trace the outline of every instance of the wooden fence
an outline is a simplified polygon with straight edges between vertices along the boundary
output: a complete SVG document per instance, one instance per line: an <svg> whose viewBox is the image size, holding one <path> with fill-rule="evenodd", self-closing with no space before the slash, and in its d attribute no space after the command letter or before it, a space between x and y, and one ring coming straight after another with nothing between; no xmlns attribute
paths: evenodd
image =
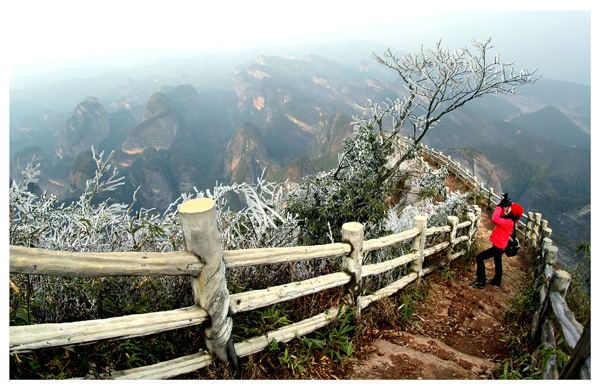
<svg viewBox="0 0 600 390"><path fill-rule="evenodd" d="M459 243L471 244L475 239L480 213L469 213L467 221L461 222L454 216L448 217L448 226L428 228L426 217L415 217L414 227L408 231L372 240L364 240L364 226L354 222L344 224L342 231L343 242L318 246L222 251L216 223L215 203L211 200L202 198L185 202L179 209L186 251L167 254L127 253L80 253L60 252L10 246L10 273L88 277L136 275L152 276L167 275L189 275L192 280L195 305L177 310L69 323L10 326L10 351L16 353L45 348L83 344L104 340L136 337L204 323L210 324L205 330L205 340L210 352L202 352L149 366L111 373L113 379L156 379L167 378L194 371L213 362L213 355L236 366L237 359L263 350L273 341L286 342L327 325L339 314L340 308L331 308L318 315L251 339L233 344L231 333L233 324L232 315L304 296L328 289L344 286L359 312L373 302L393 294L443 265L463 255L466 249L452 253ZM226 289L225 268L244 267L295 262L343 255L342 268L339 272L293 283L230 295ZM360 287L364 278L407 265L412 272L370 295L360 295ZM363 265L362 260L365 253L407 241L411 242L414 250L408 254L376 264ZM424 258L444 251L444 261L424 267ZM426 248L427 236L444 234L445 239Z"/></svg>
<svg viewBox="0 0 600 390"><path fill-rule="evenodd" d="M358 314L373 302L392 295L442 266L462 256L475 239L482 211L475 205L476 213L469 213L466 221L460 222L456 216L448 217L448 226L427 228L427 218L415 216L413 229L377 239L364 240L364 227L354 221L342 226L342 242L308 247L252 249L230 251L222 249L216 223L215 203L211 200L202 198L184 202L179 210L186 250L182 252L154 254L146 253L81 253L61 252L10 246L10 273L75 277L188 275L191 279L195 304L190 307L167 311L69 323L10 326L9 349L13 354L45 348L86 344L103 340L115 340L154 334L180 328L205 324L205 341L209 350L148 366L110 373L113 379L163 379L195 371L212 363L216 357L237 367L238 359L264 350L273 340L284 343L325 326L335 319L343 308L332 307L315 316L245 341L232 343L233 316L237 313L253 310L333 288L345 288ZM341 271L302 281L229 295L224 270L230 268L289 263L339 256L343 257ZM492 207L501 199L491 190L486 190L467 172L440 153L424 148L425 155L444 165L448 165L452 172L482 196L487 196L488 206ZM542 241L547 245L551 231L540 214L529 213L527 224L520 224L519 236L536 249ZM361 295L363 279L398 268L405 267L411 272L370 295ZM362 265L365 253L396 245L403 242L411 243L413 250L403 256L378 263ZM435 254L442 254L442 261L426 264L425 259ZM441 238L428 247L426 238L433 235Z"/></svg>
<svg viewBox="0 0 600 390"><path fill-rule="evenodd" d="M567 271L555 268L558 248L552 245L551 235L553 230L548 227L548 220L543 220L541 213L527 212L527 223L519 222L518 237L525 247L529 248L530 256L535 263L535 291L539 290L541 306L536 314L531 334L534 345L541 345L548 350L556 350L556 343L554 333L554 323L558 324L564 338L566 350L570 358L559 374L558 370L556 353L552 353L544 357L542 353L538 354L538 362L533 362L543 369L543 379L591 379L591 321L588 317L585 327L577 321L565 301L565 297L572 277ZM421 153L440 166L447 165L450 172L463 182L466 186L486 199L487 207L493 209L502 198L493 192L493 188L487 189L467 169L461 168L459 163L452 161L451 157L424 146Z"/></svg>

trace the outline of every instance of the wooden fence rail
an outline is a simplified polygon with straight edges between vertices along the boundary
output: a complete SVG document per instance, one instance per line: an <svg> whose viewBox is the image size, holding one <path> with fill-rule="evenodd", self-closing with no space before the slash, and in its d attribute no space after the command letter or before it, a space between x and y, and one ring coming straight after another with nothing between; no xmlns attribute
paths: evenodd
<svg viewBox="0 0 600 390"><path fill-rule="evenodd" d="M344 307L329 308L320 314L254 338L236 343L232 341L233 314L253 310L333 288L343 288L358 314L375 301L394 294L444 265L464 255L475 239L482 211L475 205L475 213L469 213L467 221L459 222L457 217L449 216L447 226L427 228L427 218L416 216L413 228L400 233L364 241L364 226L353 221L342 226L342 242L307 247L251 249L227 251L221 248L216 224L215 203L208 199L194 199L181 205L179 210L186 251L161 254L139 253L71 253L10 246L10 273L74 277L187 275L192 279L195 306L176 310L70 323L10 326L9 352L18 353L43 348L84 344L97 341L135 337L206 323L205 340L209 350L148 366L111 373L113 379L163 379L195 371L212 363L215 356L237 367L238 359L261 351L274 341L286 342L326 326L344 311ZM292 283L230 295L226 289L225 269L296 262L342 256L342 269L338 272ZM479 195L486 197L491 208L501 199L491 189L487 190L450 158L425 147L424 154L439 164L449 166L451 171ZM539 214L528 213L528 224L520 224L519 237L535 248L546 248L551 232ZM363 279L396 269L403 266L408 273L370 295L361 295ZM413 250L407 254L375 264L362 264L365 253L409 242ZM425 258L442 253L442 260L425 266ZM427 236L443 237L427 248Z"/></svg>
<svg viewBox="0 0 600 390"><path fill-rule="evenodd" d="M534 345L543 344L545 348L556 348L553 323L556 322L562 333L567 351L571 356L569 361L561 374L558 371L556 354L552 354L544 361L540 358L540 364L544 366L544 371L543 375L545 379L591 379L591 350L590 341L591 323L589 319L585 327L577 321L566 303L565 298L571 279L570 274L563 270L555 269L555 261L558 248L551 246L550 238L544 238L545 243L544 249L538 257L539 263L535 270L536 282L536 287L539 287L540 308L536 313L531 333Z"/></svg>

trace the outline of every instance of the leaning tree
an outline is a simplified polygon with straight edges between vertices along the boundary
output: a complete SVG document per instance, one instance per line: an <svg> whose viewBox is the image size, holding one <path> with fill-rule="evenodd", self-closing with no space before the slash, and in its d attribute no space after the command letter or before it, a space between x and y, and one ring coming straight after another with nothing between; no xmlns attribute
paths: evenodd
<svg viewBox="0 0 600 390"><path fill-rule="evenodd" d="M473 99L489 94L514 94L517 86L536 82L535 72L525 70L515 73L511 62L502 63L497 53L490 61L489 52L493 47L488 39L485 43L471 42L475 48L473 52L464 47L452 52L441 48L441 39L432 50L421 50L417 53L400 56L389 49L381 56L372 53L378 62L397 72L405 85L406 95L380 103L375 103L370 100L361 108L371 113L367 118L355 118L355 136L346 140L336 169L305 178L304 182L293 191L288 202L288 211L298 215L308 242L317 241L325 228L334 233L340 230L342 222L355 221L371 224L373 231L381 232L380 220L385 211L385 202L400 175L399 168L404 161L414 156L421 141L427 132L447 114L458 109ZM393 152L392 143L400 132L408 132L412 141L402 156L392 163L390 158Z"/></svg>
<svg viewBox="0 0 600 390"><path fill-rule="evenodd" d="M385 118L391 120L392 124L390 130L391 134L384 142L389 142L404 129L410 134L413 148L419 144L428 131L446 115L474 99L489 94L514 94L517 87L524 84L532 84L540 78L535 76L537 69L531 72L523 69L517 74L512 66L515 62L501 62L499 54L495 54L492 60L489 59L489 51L493 48L490 37L484 44L471 40L475 51L471 52L466 46L452 52L441 48L441 40L436 43L433 49L423 50L422 45L418 54L396 55L388 48L381 57L373 52L373 57L381 64L397 72L408 91L407 95L394 101L388 100L380 105L369 102L362 108L371 110L372 116L365 121L376 125L379 132L383 135ZM381 179L385 181L397 171L401 163L413 155L408 151L390 168L386 170Z"/></svg>

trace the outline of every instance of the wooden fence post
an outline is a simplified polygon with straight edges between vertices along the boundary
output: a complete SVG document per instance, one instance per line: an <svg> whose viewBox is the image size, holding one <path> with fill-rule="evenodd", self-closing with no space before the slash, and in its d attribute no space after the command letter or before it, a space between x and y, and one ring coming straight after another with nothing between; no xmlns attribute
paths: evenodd
<svg viewBox="0 0 600 390"><path fill-rule="evenodd" d="M526 231L526 244L529 245L531 244L532 233L534 220L534 216L533 212L528 212L527 216Z"/></svg>
<svg viewBox="0 0 600 390"><path fill-rule="evenodd" d="M546 249L546 253L544 257L544 265L547 266L554 266L554 265L556 261L556 257L558 252L558 248L555 246L550 246Z"/></svg>
<svg viewBox="0 0 600 390"><path fill-rule="evenodd" d="M538 256L533 258L535 262L534 265L534 280L544 271L545 265L546 254L548 250L552 245L552 241L549 237L544 237L541 244L539 249Z"/></svg>
<svg viewBox="0 0 600 390"><path fill-rule="evenodd" d="M470 248L474 240L474 236L476 233L476 225L475 227L477 217L475 213L471 212L469 212L468 214L467 212L467 217L471 223L468 230L468 235L469 239L467 242L467 246Z"/></svg>
<svg viewBox="0 0 600 390"><path fill-rule="evenodd" d="M540 291L540 295L541 305L538 311L535 313L533 323L531 335L534 345L537 345L541 337L541 327L544 322L549 303L549 292L542 288ZM535 270L536 278L535 287L537 291L538 286L545 285L548 287L546 283L545 272L547 263L553 264L557 249L556 247L550 245L545 252L541 262L536 268Z"/></svg>
<svg viewBox="0 0 600 390"><path fill-rule="evenodd" d="M556 349L554 330L551 321L545 320L542 326L542 342L544 346L544 349ZM543 372L543 379L557 379L558 377L557 357L555 353L552 353L547 359L546 365ZM536 359L539 359L543 352L539 351L539 352L535 354Z"/></svg>
<svg viewBox="0 0 600 390"><path fill-rule="evenodd" d="M554 272L550 281L549 289L545 297L544 301L537 317L536 325L534 328L533 338L534 346L543 341L544 348L555 347L554 342L554 334L551 322L548 318L548 312L551 312L550 293L557 292L564 297L568 289L571 278L570 274L563 270L558 270ZM556 365L556 356L552 354L543 379L556 379L558 376ZM555 249L557 247L550 247Z"/></svg>
<svg viewBox="0 0 600 390"><path fill-rule="evenodd" d="M538 235L538 240L535 244L536 248L539 248L545 236L545 230L546 230L548 225L548 221L546 220L542 220L541 222L540 229Z"/></svg>
<svg viewBox="0 0 600 390"><path fill-rule="evenodd" d="M211 318L211 325L205 329L206 347L220 359L232 364L234 369L238 371L238 359L233 344L232 333L232 319L229 315L229 296L225 276L225 266L223 260L223 252L220 235L217 228L215 202L206 198L197 198L183 203L179 208L180 218L186 250L196 255L203 265L203 269L199 276L191 278L195 304L207 311Z"/></svg>
<svg viewBox="0 0 600 390"><path fill-rule="evenodd" d="M460 219L456 216L448 216L447 218L448 224L451 228L451 230L449 236L449 241L450 245L447 250L447 254L448 264L450 264L451 256L455 246L457 231L457 227L459 220Z"/></svg>
<svg viewBox="0 0 600 390"><path fill-rule="evenodd" d="M550 246L545 250L544 257L542 258L542 262L539 266L539 270L538 275L542 275L545 279L543 280L549 280L554 273L554 263L555 265L558 249L556 246Z"/></svg>
<svg viewBox="0 0 600 390"><path fill-rule="evenodd" d="M534 248L537 247L540 235L541 221L541 217L542 217L541 213L535 213L535 217L532 236L532 245Z"/></svg>
<svg viewBox="0 0 600 390"><path fill-rule="evenodd" d="M419 234L415 237L413 245L413 249L417 251L419 255L418 259L413 262L412 265L413 270L417 273L418 278L417 280L417 284L420 283L423 273L424 251L426 241L426 237L427 219L425 216L414 216L414 227L419 228Z"/></svg>
<svg viewBox="0 0 600 390"><path fill-rule="evenodd" d="M455 244L457 232L457 227L459 220L460 219L456 216L448 216L447 219L448 223L451 228L450 237L450 244L452 248Z"/></svg>
<svg viewBox="0 0 600 390"><path fill-rule="evenodd" d="M543 229L542 234L541 242L540 247L543 248L543 243L545 239L550 239L550 238L552 234L552 229L547 227Z"/></svg>
<svg viewBox="0 0 600 390"><path fill-rule="evenodd" d="M475 211L474 231L475 238L476 240L476 235L478 231L480 225L481 217L481 209L479 206L475 205L474 207Z"/></svg>
<svg viewBox="0 0 600 390"><path fill-rule="evenodd" d="M357 308L357 315L360 315L360 306L356 305L361 292L362 282L362 268L363 252L364 230L364 226L357 222L343 223L342 230L342 242L351 244L352 251L343 257L343 271L351 276L353 278L346 287L350 294L352 302Z"/></svg>
<svg viewBox="0 0 600 390"><path fill-rule="evenodd" d="M556 270L553 275L551 282L550 289L548 290L552 291L559 292L562 297L565 297L571 282L571 275L567 271L561 270Z"/></svg>
<svg viewBox="0 0 600 390"><path fill-rule="evenodd" d="M549 235L543 238L540 247L539 255L543 257L545 252L552 244L552 239L549 238ZM551 229L546 229L549 230Z"/></svg>

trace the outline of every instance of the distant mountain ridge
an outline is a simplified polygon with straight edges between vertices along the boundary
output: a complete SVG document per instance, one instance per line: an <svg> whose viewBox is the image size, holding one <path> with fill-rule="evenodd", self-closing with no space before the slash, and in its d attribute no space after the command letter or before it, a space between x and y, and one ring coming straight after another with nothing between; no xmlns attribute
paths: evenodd
<svg viewBox="0 0 600 390"><path fill-rule="evenodd" d="M375 102L401 97L406 92L397 77L373 62L363 61L340 63L320 55L294 56L260 55L242 63L231 63L211 75L214 62L190 61L165 73L135 80L120 74L118 84L104 84L101 94L83 99L64 113L43 96L50 96L50 90L38 95L34 89L11 93L11 177L17 178L25 159L36 157L44 169L40 187L66 200L77 197L87 176L91 145L100 150L115 151L114 161L128 183L110 198L129 203L136 188L140 187L136 207L163 208L183 192L213 187L216 182L254 181L264 171L267 179L300 181L303 176L334 167L344 139L353 133L352 117L365 115L357 105L371 99ZM481 179L494 180L527 208L547 211L555 223L577 214L576 236L564 240L589 237L589 213L584 212L590 203L590 133L589 87L543 79L532 86L524 86L522 95L492 96L474 100L436 125L424 139L424 143L442 150L454 149L482 173ZM569 236L557 226L555 235Z"/></svg>
<svg viewBox="0 0 600 390"><path fill-rule="evenodd" d="M511 120L511 123L524 128L524 131L531 132L532 136L540 138L547 138L569 147L574 147L591 148L591 142L590 135L585 132L558 109L552 105L548 105L541 110L531 113L521 115Z"/></svg>
<svg viewBox="0 0 600 390"><path fill-rule="evenodd" d="M437 149L454 149L450 154L472 171L478 178L496 191L508 192L512 200L521 204L527 210L541 212L553 230L553 239L560 248L559 256L563 264L573 264L575 250L580 242L590 240L591 165L590 135L553 105L502 120L497 116L489 115L496 120L486 120L486 108L493 105L485 101L476 103L459 113L453 113L447 121L434 128L424 139L424 143ZM485 161L478 161L474 157L480 153L485 155Z"/></svg>

